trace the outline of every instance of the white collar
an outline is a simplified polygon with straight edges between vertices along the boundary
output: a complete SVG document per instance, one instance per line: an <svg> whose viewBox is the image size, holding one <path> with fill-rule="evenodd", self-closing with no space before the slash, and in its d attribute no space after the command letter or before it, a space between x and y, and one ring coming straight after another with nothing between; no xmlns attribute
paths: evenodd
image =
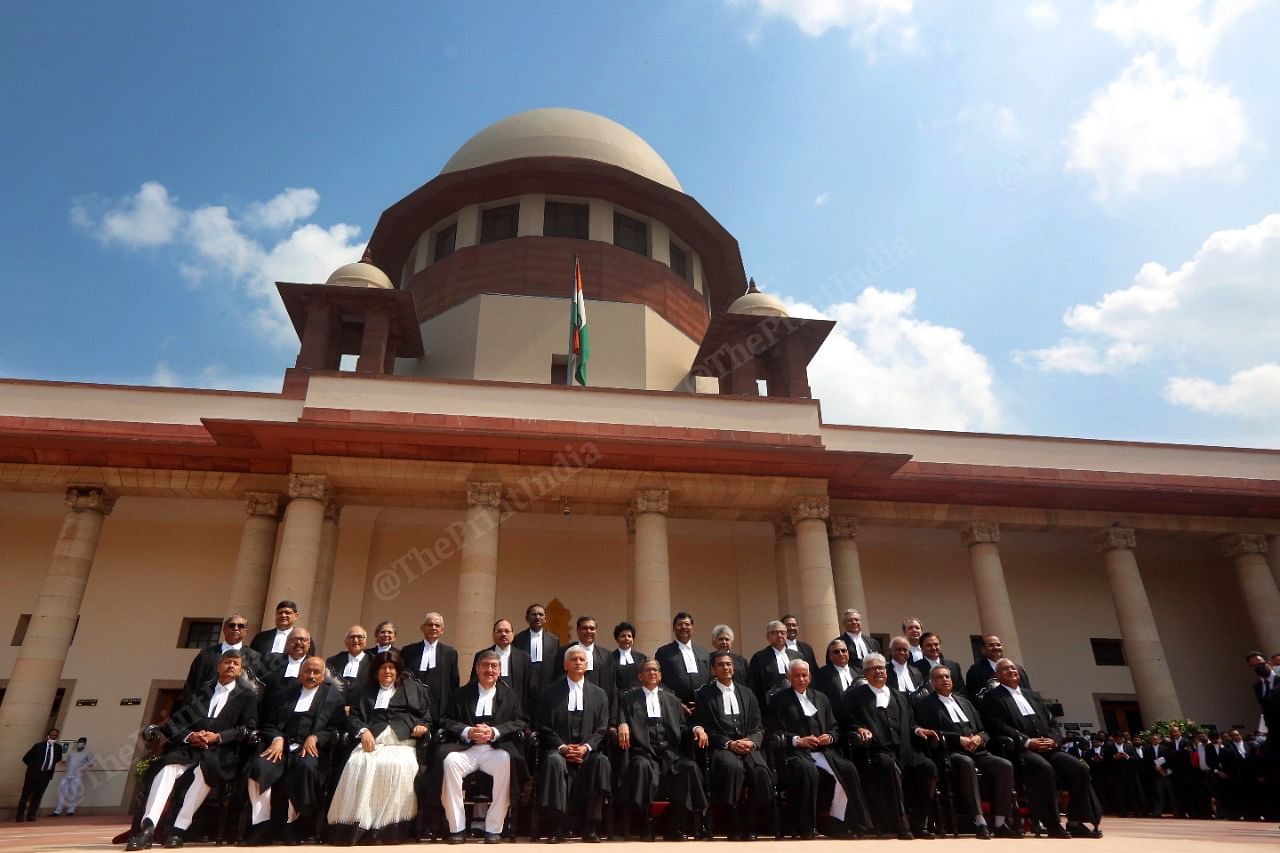
<svg viewBox="0 0 1280 853"><path fill-rule="evenodd" d="M732 680L728 686L726 686L717 680L719 679L713 681L722 693L730 693L734 692L736 685Z"/></svg>
<svg viewBox="0 0 1280 853"><path fill-rule="evenodd" d="M480 699L494 696L496 694L497 682L495 682L494 686L487 689L477 683L478 691L478 695Z"/></svg>
<svg viewBox="0 0 1280 853"><path fill-rule="evenodd" d="M242 650L243 642L238 643L233 645L226 644L224 640L221 644L221 651L224 653L230 650Z"/></svg>

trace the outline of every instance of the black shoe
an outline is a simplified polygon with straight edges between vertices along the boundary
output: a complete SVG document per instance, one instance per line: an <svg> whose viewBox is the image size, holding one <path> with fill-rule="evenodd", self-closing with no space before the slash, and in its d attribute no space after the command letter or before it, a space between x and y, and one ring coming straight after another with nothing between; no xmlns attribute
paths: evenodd
<svg viewBox="0 0 1280 853"><path fill-rule="evenodd" d="M1046 829L1048 838L1069 839L1073 836L1069 831L1060 824L1055 823Z"/></svg>
<svg viewBox="0 0 1280 853"><path fill-rule="evenodd" d="M595 829L584 831L581 837L581 841L587 843L600 843L601 839Z"/></svg>
<svg viewBox="0 0 1280 853"><path fill-rule="evenodd" d="M458 832L452 832L447 835L446 840L447 844L461 844L465 842L466 838L466 831L460 831Z"/></svg>
<svg viewBox="0 0 1280 853"><path fill-rule="evenodd" d="M1024 833L1019 829L1017 829L1007 822L995 827L993 834L995 838L1002 839L1020 839L1024 837Z"/></svg>
<svg viewBox="0 0 1280 853"><path fill-rule="evenodd" d="M184 847L184 839L181 831L171 829L162 846L167 849L177 849Z"/></svg>
<svg viewBox="0 0 1280 853"><path fill-rule="evenodd" d="M989 840L993 837L989 827L985 824L975 826L975 838L981 840Z"/></svg>
<svg viewBox="0 0 1280 853"><path fill-rule="evenodd" d="M565 839L565 834L563 830L557 830L545 838L545 843L554 844L564 843Z"/></svg>
<svg viewBox="0 0 1280 853"><path fill-rule="evenodd" d="M52 812L54 813L50 813L49 817L55 818L57 817L61 817L61 814L56 812Z"/></svg>
<svg viewBox="0 0 1280 853"><path fill-rule="evenodd" d="M913 830L912 834L915 839L927 840L931 840L935 838L934 834L926 828L920 828L922 829Z"/></svg>
<svg viewBox="0 0 1280 853"><path fill-rule="evenodd" d="M130 838L125 848L126 851L135 851L149 849L152 847L154 835L154 825L149 819L143 818L139 832Z"/></svg>
<svg viewBox="0 0 1280 853"><path fill-rule="evenodd" d="M897 833L897 839L904 841L913 840L917 837L914 834L908 831L907 831Z"/></svg>
<svg viewBox="0 0 1280 853"><path fill-rule="evenodd" d="M486 832L484 836L484 844L499 844L502 842L503 838L501 833L492 833Z"/></svg>
<svg viewBox="0 0 1280 853"><path fill-rule="evenodd" d="M25 822L26 818L20 814L15 817L15 822Z"/></svg>
<svg viewBox="0 0 1280 853"><path fill-rule="evenodd" d="M1071 837L1078 838L1102 838L1102 833L1098 828L1090 829L1083 824L1078 822L1069 822L1066 828Z"/></svg>

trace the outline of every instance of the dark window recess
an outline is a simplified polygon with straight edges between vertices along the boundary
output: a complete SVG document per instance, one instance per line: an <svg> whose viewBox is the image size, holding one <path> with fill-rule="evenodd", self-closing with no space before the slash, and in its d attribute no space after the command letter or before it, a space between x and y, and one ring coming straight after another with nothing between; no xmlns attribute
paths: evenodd
<svg viewBox="0 0 1280 853"><path fill-rule="evenodd" d="M872 633L871 637L877 641L883 651L882 653L888 658L888 652L890 640L890 634L884 633Z"/></svg>
<svg viewBox="0 0 1280 853"><path fill-rule="evenodd" d="M178 647L188 649L201 649L220 640L222 623L219 619L184 618L181 627Z"/></svg>
<svg viewBox="0 0 1280 853"><path fill-rule="evenodd" d="M670 258L670 266L673 272L688 282L692 284L692 270L687 253L680 247L672 241L669 248Z"/></svg>
<svg viewBox="0 0 1280 853"><path fill-rule="evenodd" d="M550 383L553 385L569 385L568 366L568 355L553 355L552 358L550 372Z"/></svg>
<svg viewBox="0 0 1280 853"><path fill-rule="evenodd" d="M30 623L32 614L26 613L19 615L17 623L12 637L11 646L21 646L23 642Z"/></svg>
<svg viewBox="0 0 1280 853"><path fill-rule="evenodd" d="M1100 638L1090 638L1095 664L1099 666L1127 666L1122 639Z"/></svg>
<svg viewBox="0 0 1280 853"><path fill-rule="evenodd" d="M517 236L519 216L519 203L487 209L482 212L480 242L484 243L513 238Z"/></svg>
<svg viewBox="0 0 1280 853"><path fill-rule="evenodd" d="M546 201L544 209L544 235L582 239L588 239L589 229L589 205L561 202Z"/></svg>
<svg viewBox="0 0 1280 853"><path fill-rule="evenodd" d="M620 247L648 257L648 236L647 223L632 218L619 212L614 212L614 244Z"/></svg>
<svg viewBox="0 0 1280 853"><path fill-rule="evenodd" d="M453 253L456 247L457 225L454 223L440 230L435 237L433 253L433 262L439 261Z"/></svg>
<svg viewBox="0 0 1280 853"><path fill-rule="evenodd" d="M983 650L984 646L982 635L970 635L969 637L973 659L975 663L984 658Z"/></svg>

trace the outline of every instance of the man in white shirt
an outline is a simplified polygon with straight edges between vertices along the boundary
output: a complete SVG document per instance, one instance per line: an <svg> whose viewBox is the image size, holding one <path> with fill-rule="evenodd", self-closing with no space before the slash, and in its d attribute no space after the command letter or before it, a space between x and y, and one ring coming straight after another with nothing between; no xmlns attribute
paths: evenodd
<svg viewBox="0 0 1280 853"><path fill-rule="evenodd" d="M251 641L250 646L265 658L271 655L286 655L285 645L289 634L298 621L300 616L297 604L290 600L282 600L276 605L275 616L275 627L258 633ZM316 653L313 645L307 651L308 656Z"/></svg>
<svg viewBox="0 0 1280 853"><path fill-rule="evenodd" d="M80 737L66 757L67 766L58 790L58 801L52 816L73 815L82 795L82 773L91 766L95 759L93 753L87 749L87 738Z"/></svg>

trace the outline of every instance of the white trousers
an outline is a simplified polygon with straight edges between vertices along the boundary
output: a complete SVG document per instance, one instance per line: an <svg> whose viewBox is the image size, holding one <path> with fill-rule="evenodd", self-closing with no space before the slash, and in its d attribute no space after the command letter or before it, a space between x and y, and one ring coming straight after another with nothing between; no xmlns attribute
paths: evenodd
<svg viewBox="0 0 1280 853"><path fill-rule="evenodd" d="M251 812L251 824L255 826L269 819L271 815L271 804L272 788L261 789L257 780L250 778L247 783ZM297 820L298 814L294 807L293 803L289 800L287 822L292 823Z"/></svg>
<svg viewBox="0 0 1280 853"><path fill-rule="evenodd" d="M831 776L835 783L832 801L829 811L830 816L841 821L845 819L848 803L848 795L838 777L822 752L814 752L812 757L817 767Z"/></svg>
<svg viewBox="0 0 1280 853"><path fill-rule="evenodd" d="M80 776L78 774L74 776L67 775L61 780L58 790L58 799L54 814L62 814L65 808L67 815L74 814L75 810L81 799L83 786Z"/></svg>
<svg viewBox="0 0 1280 853"><path fill-rule="evenodd" d="M505 750L486 744L472 746L465 750L447 754L443 764L442 805L448 820L450 833L464 832L465 814L462 787L463 779L472 772L480 771L492 776L492 803L485 817L485 833L501 833L509 807L510 791L510 756Z"/></svg>
<svg viewBox="0 0 1280 853"><path fill-rule="evenodd" d="M181 831L189 828L196 812L203 804L211 790L206 782L201 768L195 765L172 764L161 768L154 779L148 798L144 818L151 820L153 825L157 825L163 813L175 783L187 770L194 766L195 770L193 781L187 791L181 808L173 824L174 828Z"/></svg>

